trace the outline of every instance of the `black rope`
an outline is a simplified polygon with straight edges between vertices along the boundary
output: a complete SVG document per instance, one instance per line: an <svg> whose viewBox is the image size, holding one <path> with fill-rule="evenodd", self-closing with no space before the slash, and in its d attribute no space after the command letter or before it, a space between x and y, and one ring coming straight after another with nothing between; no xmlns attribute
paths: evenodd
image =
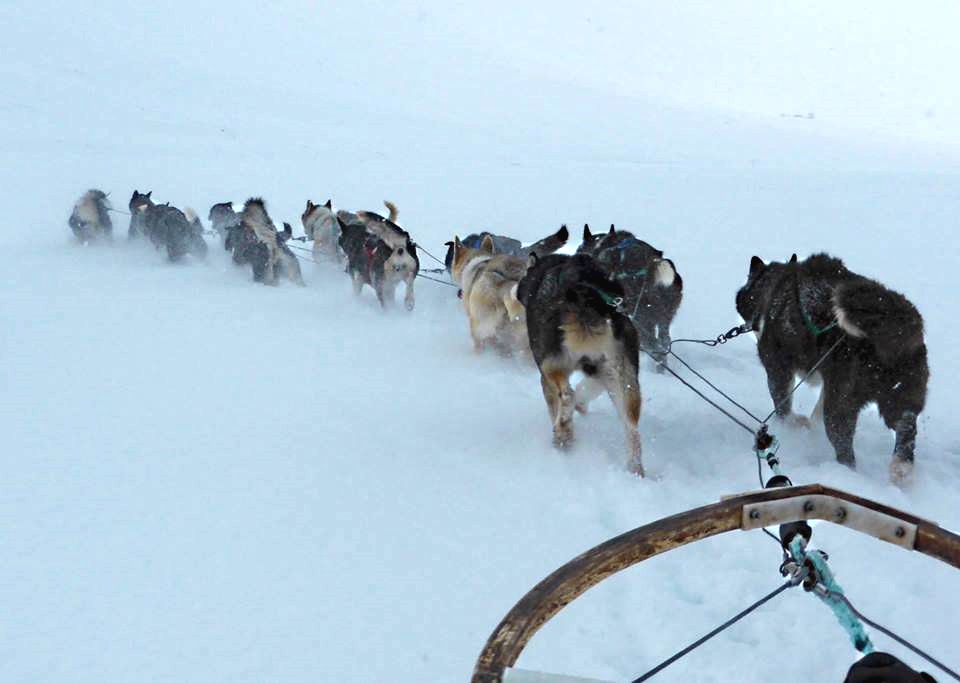
<svg viewBox="0 0 960 683"><path fill-rule="evenodd" d="M752 326L745 323L733 328L724 333L712 339L690 339L684 338L672 340L670 346L672 350L672 344L681 343L693 343L705 345L711 347L721 345L741 335L753 331Z"/></svg>
<svg viewBox="0 0 960 683"><path fill-rule="evenodd" d="M418 271L417 276L418 277L435 282L449 286L458 288L458 286L454 283L424 275Z"/></svg>
<svg viewBox="0 0 960 683"><path fill-rule="evenodd" d="M945 665L930 655L908 641L890 630L865 616L855 607L843 593L828 590L827 593L833 598L840 600L859 618L875 629L883 633L940 669L956 680L960 682L960 674Z"/></svg>
<svg viewBox="0 0 960 683"><path fill-rule="evenodd" d="M816 371L829 356L840 344L845 338L841 335L831 347L827 350L807 373L796 384L791 390L774 408L760 424L766 424L777 412L793 395Z"/></svg>
<svg viewBox="0 0 960 683"><path fill-rule="evenodd" d="M683 378L664 362L658 359L645 349L641 349L645 353L659 365L708 403L725 415L732 421L753 436L755 436L755 430L747 425L704 394L690 383Z"/></svg>
<svg viewBox="0 0 960 683"><path fill-rule="evenodd" d="M758 423L762 423L760 419L745 407L715 385L703 375L696 370L674 352L673 353L672 349L667 352L696 376L735 406Z"/></svg>
<svg viewBox="0 0 960 683"><path fill-rule="evenodd" d="M736 615L658 665L644 674L632 681L632 683L641 683L648 680L661 671L731 626L755 610L781 593L794 586L794 582L787 582L740 612Z"/></svg>
<svg viewBox="0 0 960 683"><path fill-rule="evenodd" d="M438 263L444 266L445 271L445 262L437 258L418 243L415 245L417 249L424 252L428 256Z"/></svg>

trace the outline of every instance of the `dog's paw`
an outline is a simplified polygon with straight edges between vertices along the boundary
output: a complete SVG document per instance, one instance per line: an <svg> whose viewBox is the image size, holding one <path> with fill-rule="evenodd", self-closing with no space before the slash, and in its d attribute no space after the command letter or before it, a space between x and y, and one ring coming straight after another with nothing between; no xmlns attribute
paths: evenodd
<svg viewBox="0 0 960 683"><path fill-rule="evenodd" d="M573 444L574 436L572 425L568 424L562 424L556 426L554 429L553 444L556 448L563 449L567 449Z"/></svg>
<svg viewBox="0 0 960 683"><path fill-rule="evenodd" d="M582 415L587 415L589 411L588 403L582 402L576 402L574 407L576 411Z"/></svg>
<svg viewBox="0 0 960 683"><path fill-rule="evenodd" d="M903 460L898 458L894 458L890 466L890 479L893 484L902 489L910 488L913 482L914 462Z"/></svg>
<svg viewBox="0 0 960 683"><path fill-rule="evenodd" d="M415 306L415 301L412 299L405 299L405 300L404 304L407 311L413 311Z"/></svg>

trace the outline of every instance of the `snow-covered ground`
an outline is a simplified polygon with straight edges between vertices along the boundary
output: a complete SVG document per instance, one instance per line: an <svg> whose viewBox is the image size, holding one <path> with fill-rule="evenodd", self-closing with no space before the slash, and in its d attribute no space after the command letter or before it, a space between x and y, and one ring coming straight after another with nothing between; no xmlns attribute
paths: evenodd
<svg viewBox="0 0 960 683"><path fill-rule="evenodd" d="M134 187L205 213L211 203L263 194L275 218L298 224L306 198L374 210L385 197L398 202L401 222L437 256L450 235L488 228L532 241L566 223L629 227L673 257L687 285L674 336L711 336L738 323L732 301L753 253L772 259L828 249L856 269L905 292L925 314L932 378L920 432L915 486L903 492L886 482L892 438L871 409L861 417L856 473L836 465L824 434L779 428L784 466L796 482L824 482L959 528L960 430L955 419L960 159L954 6L838 3L581 6L575 3L445 5L167 2L160 5L9 0L0 6L6 39L0 43L0 197L5 284L0 290L0 549L0 681L454 681L468 678L478 651L503 614L542 577L581 551L635 526L757 485L749 439L670 377L643 370L645 481L624 472L620 427L604 399L576 423L579 444L568 454L554 452L536 371L522 362L474 355L453 289L418 280L416 311L381 315L369 290L356 302L343 275L307 264L308 287L260 287L215 248L207 262L173 266L139 244L85 250L71 245L66 221L71 202L90 186L102 187L122 209ZM532 640L521 666L626 681L778 584L779 554L769 539L755 533L730 535L664 555L615 577L567 608ZM840 680L855 656L829 612L808 595L792 591L662 674L663 681ZM960 617L960 574L933 561L821 524L815 536L856 605L952 663ZM685 348L686 357L758 412L770 406L752 340L742 338L717 350ZM876 643L921 665L879 635ZM811 408L816 394L801 389L801 404Z"/></svg>

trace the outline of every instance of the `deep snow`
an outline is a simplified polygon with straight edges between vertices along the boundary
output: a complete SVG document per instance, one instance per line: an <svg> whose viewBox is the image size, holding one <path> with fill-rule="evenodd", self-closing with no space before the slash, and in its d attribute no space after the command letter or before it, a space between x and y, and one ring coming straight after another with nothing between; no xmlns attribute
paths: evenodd
<svg viewBox="0 0 960 683"><path fill-rule="evenodd" d="M453 290L418 280L416 311L381 315L369 290L356 302L341 274L306 265L307 288L255 286L215 248L208 262L173 266L140 245L81 250L68 243L69 204L90 185L109 190L120 209L134 187L205 213L211 203L262 193L276 218L295 223L307 198L374 210L385 197L398 202L401 222L438 257L448 237L486 227L532 240L567 223L626 226L670 253L687 287L674 336L712 336L737 322L732 300L753 253L774 259L826 249L907 294L926 316L932 380L919 440L916 486L904 493L886 482L892 438L871 410L860 418L857 473L837 466L823 434L778 428L784 466L796 482L822 482L881 500L957 529L960 435L954 415L957 319L958 125L945 115L928 131L930 101L956 102L956 66L919 27L947 26L953 10L931 4L915 21L891 71L857 46L859 9L818 4L782 10L737 6L758 23L738 30L720 64L711 50L677 51L676 44L703 45L725 10L690 4L679 19L660 7L528 10L396 6L171 2L159 7L108 2L85 8L17 0L0 6L9 39L0 44L3 228L0 232L7 284L0 292L1 459L0 680L230 680L447 681L467 679L479 649L502 615L542 577L581 551L629 528L757 485L749 439L670 378L643 370L645 482L624 473L620 427L608 402L577 421L578 443L569 455L554 452L536 372L522 362L475 355ZM757 533L729 535L662 556L613 578L571 605L534 637L521 666L617 680L631 678L778 584L779 553ZM828 611L810 597L793 591L666 672L663 681L840 680L854 654ZM951 662L960 611L958 573L930 560L821 524L815 536L855 604ZM685 356L759 412L770 404L751 339L743 338L718 350L684 349ZM797 67L764 27L789 24L812 47L814 71ZM844 54L844 94L810 86L814 74L833 79L830 40ZM780 117L777 92L806 94L815 119ZM774 91L745 65L784 64ZM896 16L879 9L881 37L895 34ZM586 29L600 21L611 31L598 37Z"/></svg>

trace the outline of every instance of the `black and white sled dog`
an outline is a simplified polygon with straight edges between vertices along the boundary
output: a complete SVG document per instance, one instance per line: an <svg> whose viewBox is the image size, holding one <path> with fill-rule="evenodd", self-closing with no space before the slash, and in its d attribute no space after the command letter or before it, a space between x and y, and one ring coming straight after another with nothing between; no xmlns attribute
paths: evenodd
<svg viewBox="0 0 960 683"><path fill-rule="evenodd" d="M525 307L530 348L541 375L541 385L553 426L553 443L559 447L567 447L574 438L572 421L574 410L585 412L590 401L606 390L614 403L626 432L628 468L642 477L641 444L638 428L641 406L641 395L638 372L639 362L639 345L637 332L627 316L620 312L617 305L625 293L623 286L609 277L606 271L592 257L582 254L574 256L552 255L540 258L534 253L530 258L526 275L519 283L516 296ZM575 391L570 387L569 376L578 369L586 375Z"/></svg>
<svg viewBox="0 0 960 683"><path fill-rule="evenodd" d="M906 298L875 281L849 271L839 259L819 253L799 263L795 254L788 263L776 262L766 264L755 255L751 261L747 283L738 291L735 304L740 315L752 326L758 337L758 353L767 374L769 391L779 417L806 424L807 420L792 413L791 389L797 373L808 373L839 339L839 345L825 357L817 372L824 386L814 416L822 416L828 438L835 449L837 460L852 467L855 463L853 440L859 412L868 402L875 402L886 425L896 433L890 477L899 484L909 479L913 466L918 414L924 409L929 374L921 314Z"/></svg>
<svg viewBox="0 0 960 683"><path fill-rule="evenodd" d="M232 252L233 261L239 265L251 265L254 281L270 285L276 285L281 274L298 285L304 285L298 260L286 243L292 235L292 229L289 224L284 224L284 231L278 231L267 212L264 200L260 198L252 198L247 200L241 213L239 226L233 226L228 229L225 247Z"/></svg>
<svg viewBox="0 0 960 683"><path fill-rule="evenodd" d="M191 221L183 211L168 204L156 205L151 198L152 192L143 194L135 190L129 203L131 218L128 237L134 239L140 236L146 236L157 249L165 248L170 261L179 261L187 252L201 259L206 255L207 245L203 238L203 229L198 220Z"/></svg>
<svg viewBox="0 0 960 683"><path fill-rule="evenodd" d="M498 255L517 256L526 259L530 254L535 253L541 257L552 254L565 245L569 237L569 232L565 224L556 232L526 247L517 239L487 232L475 233L469 235L460 241L461 246L471 249L480 249L488 237L493 245L493 253ZM445 243L448 248L445 258L445 265L447 272L451 274L454 258L454 242Z"/></svg>
<svg viewBox="0 0 960 683"><path fill-rule="evenodd" d="M662 251L637 238L629 231L617 230L612 224L608 232L593 234L585 224L582 243L576 252L592 255L623 288L625 294L622 309L636 325L641 347L650 353L658 363L665 363L671 342L670 327L682 300L683 282L672 261L663 257Z"/></svg>
<svg viewBox="0 0 960 683"><path fill-rule="evenodd" d="M312 254L315 261L333 260L340 263L343 255L339 246L340 230L336 212L332 209L332 201L328 199L325 204L316 204L309 200L301 217L302 224L307 238L313 242ZM383 201L389 213L387 220L392 223L396 223L398 215L397 207L391 201ZM356 222L356 215L344 212L345 223Z"/></svg>
<svg viewBox="0 0 960 683"><path fill-rule="evenodd" d="M68 224L76 238L81 244L85 244L101 240L112 240L112 223L109 213L112 208L106 193L97 189L90 189L79 198L73 208Z"/></svg>
<svg viewBox="0 0 960 683"><path fill-rule="evenodd" d="M336 215L340 231L338 242L347 259L346 272L351 276L355 294L359 295L364 284L373 288L383 309L393 306L397 285L403 282L405 286L404 304L407 310L413 310L415 305L414 282L420 267L416 245L408 233L390 220L372 212L361 211L355 214L339 210Z"/></svg>

